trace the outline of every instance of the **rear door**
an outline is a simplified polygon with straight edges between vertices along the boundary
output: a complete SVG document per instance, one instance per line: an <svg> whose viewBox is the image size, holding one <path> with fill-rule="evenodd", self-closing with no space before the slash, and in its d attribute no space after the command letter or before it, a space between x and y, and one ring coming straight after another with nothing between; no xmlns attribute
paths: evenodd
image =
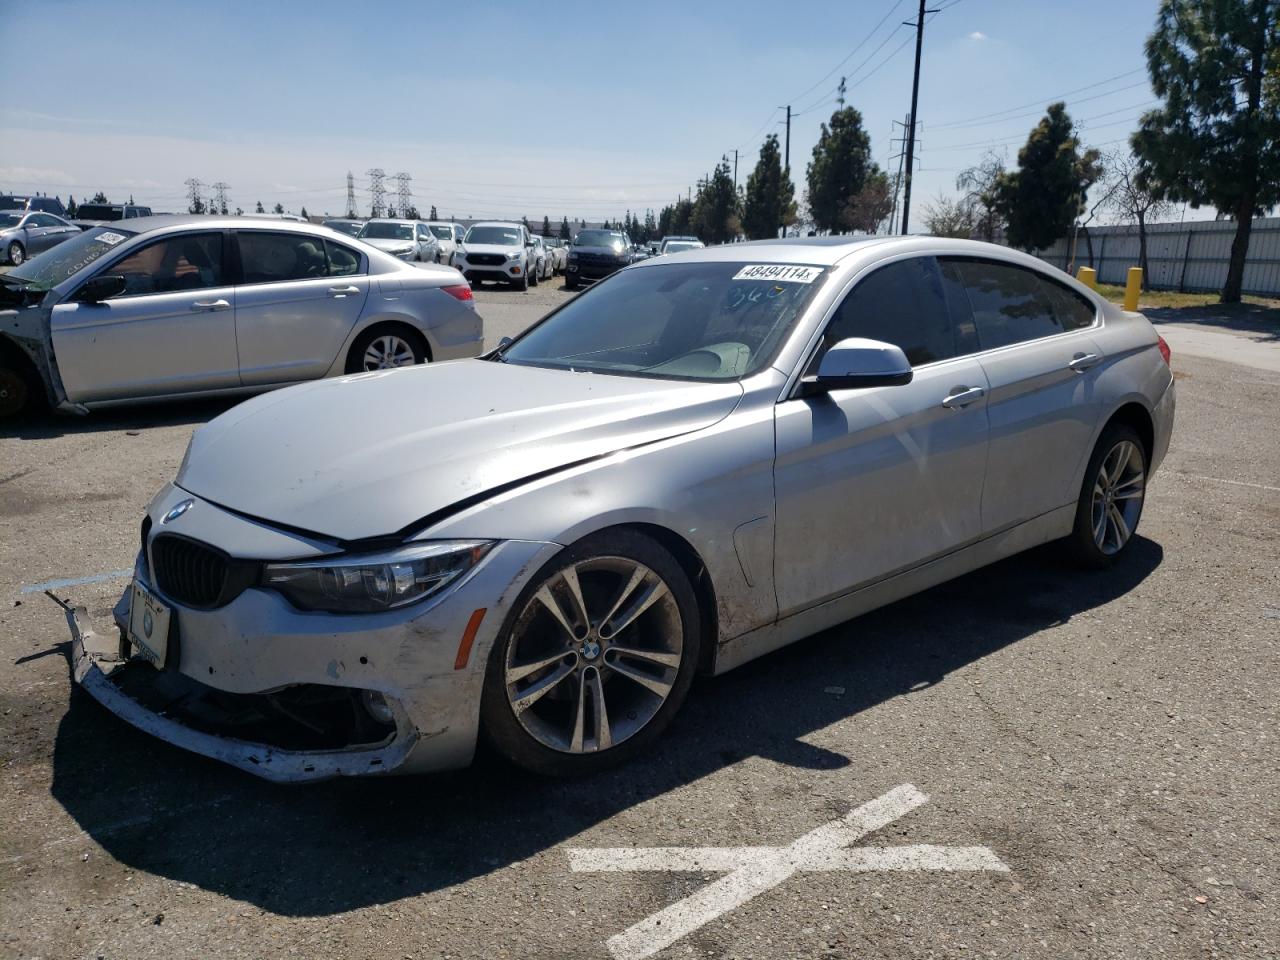
<svg viewBox="0 0 1280 960"><path fill-rule="evenodd" d="M1004 262L971 258L943 259L941 266L950 281L964 287L981 351L980 359L989 382L990 454L982 505L983 531L992 533L1074 502L1079 493L1074 484L1101 411L1094 389L1103 354L1094 335L1097 309L1087 299L1037 271Z"/></svg>
<svg viewBox="0 0 1280 960"><path fill-rule="evenodd" d="M60 236L55 237L56 221L52 216L42 213L33 213L28 216L25 226L27 235L27 253L28 257L36 255L47 249L59 240Z"/></svg>
<svg viewBox="0 0 1280 960"><path fill-rule="evenodd" d="M239 381L234 322L235 290L226 280L223 232L213 231L174 235L140 246L94 271L94 275L122 275L126 281L125 293L103 303L77 303L75 293L52 309L51 330L57 362L68 398L76 402L157 396L238 386Z"/></svg>
<svg viewBox="0 0 1280 960"><path fill-rule="evenodd" d="M241 274L236 290L235 324L240 356L240 380L246 385L261 385L319 378L329 370L362 311L370 289L366 258L351 247L306 233L242 229L236 232Z"/></svg>
<svg viewBox="0 0 1280 960"><path fill-rule="evenodd" d="M776 405L776 485L775 579L780 615L785 616L941 555L980 537L980 505L987 454L986 378L975 356L971 328L953 323L939 269L931 256L891 262L861 279L838 307L806 372L813 373L825 349L847 337L864 337L898 344L914 367L910 384L832 391L823 395L792 398Z"/></svg>

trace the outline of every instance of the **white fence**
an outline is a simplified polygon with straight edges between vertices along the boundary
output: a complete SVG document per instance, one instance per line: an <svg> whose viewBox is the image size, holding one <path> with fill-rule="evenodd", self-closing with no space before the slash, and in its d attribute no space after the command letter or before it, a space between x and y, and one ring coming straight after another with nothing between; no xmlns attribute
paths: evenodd
<svg viewBox="0 0 1280 960"><path fill-rule="evenodd" d="M1214 292L1222 290L1227 274L1231 246L1237 225L1234 221L1194 221L1183 223L1154 224L1147 226L1148 282L1151 289ZM1129 266L1139 266L1139 239L1136 225L1082 228L1076 242L1075 264L1095 267L1100 282L1124 285ZM1280 218L1258 218L1253 223L1243 282L1243 292L1260 295L1280 295ZM1066 269L1070 260L1071 239L1067 237L1039 255L1060 269Z"/></svg>

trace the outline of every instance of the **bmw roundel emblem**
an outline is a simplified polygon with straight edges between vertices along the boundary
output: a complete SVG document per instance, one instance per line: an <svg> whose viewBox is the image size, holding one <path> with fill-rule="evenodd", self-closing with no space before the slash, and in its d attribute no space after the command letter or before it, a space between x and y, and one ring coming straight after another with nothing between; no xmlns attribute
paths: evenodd
<svg viewBox="0 0 1280 960"><path fill-rule="evenodd" d="M176 519L181 516L194 506L194 500L190 499L186 499L176 505L167 512L161 519L161 523L167 523Z"/></svg>

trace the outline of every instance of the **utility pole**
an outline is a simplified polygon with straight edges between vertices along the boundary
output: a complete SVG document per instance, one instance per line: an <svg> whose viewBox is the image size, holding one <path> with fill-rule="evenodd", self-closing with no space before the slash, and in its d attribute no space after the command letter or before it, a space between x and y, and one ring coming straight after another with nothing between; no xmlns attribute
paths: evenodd
<svg viewBox="0 0 1280 960"><path fill-rule="evenodd" d="M785 141L784 164L784 169L789 177L789 153L791 122L791 113L792 109L790 105L786 106L786 128Z"/></svg>
<svg viewBox="0 0 1280 960"><path fill-rule="evenodd" d="M346 216L353 219L357 217L355 195L354 178L352 172L348 170L347 179L347 209Z"/></svg>
<svg viewBox="0 0 1280 960"><path fill-rule="evenodd" d="M205 212L205 206L202 197L203 183L197 178L190 178L185 181L189 203L189 212L197 214Z"/></svg>
<svg viewBox="0 0 1280 960"><path fill-rule="evenodd" d="M226 215L228 211L228 204L227 193L229 189L229 185L222 181L212 184L215 194L210 213Z"/></svg>
<svg viewBox="0 0 1280 960"><path fill-rule="evenodd" d="M382 216L384 207L385 189L384 179L386 175L382 168L372 168L366 172L371 181L371 217L376 219Z"/></svg>
<svg viewBox="0 0 1280 960"><path fill-rule="evenodd" d="M735 148L734 153L734 191L736 196L738 183L738 168L739 150Z"/></svg>
<svg viewBox="0 0 1280 960"><path fill-rule="evenodd" d="M904 191L901 233L905 235L908 231L913 170L914 150L917 116L920 69L925 15L936 11L926 10L926 0L920 0L917 19L914 25L916 29L916 43L910 121L910 126L907 135L904 181Z"/></svg>

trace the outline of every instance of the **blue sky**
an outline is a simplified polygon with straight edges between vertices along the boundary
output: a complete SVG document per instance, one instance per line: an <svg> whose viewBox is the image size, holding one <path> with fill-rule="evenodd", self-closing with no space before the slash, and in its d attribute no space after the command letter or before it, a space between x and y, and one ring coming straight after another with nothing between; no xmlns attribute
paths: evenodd
<svg viewBox="0 0 1280 960"><path fill-rule="evenodd" d="M780 104L794 104L790 162L799 189L820 122L830 115L840 75L849 75L848 101L862 111L877 161L889 165L891 124L908 112L912 63L912 0L761 2L431 2L125 2L121 0L0 0L0 35L6 38L6 76L26 78L0 106L0 189L133 197L158 209L184 209L184 179L229 182L232 203L250 210L255 202L342 213L347 170L356 173L359 203L368 205L366 170L409 171L418 207L438 206L441 215L611 218L665 204L738 147L740 181L744 183L766 132L782 133ZM1089 142L1117 150L1151 99L1142 47L1155 18L1156 0L937 0L926 30L920 99L921 147L914 206L954 187L955 174L992 144L1012 158L1046 103L1062 93Z"/></svg>

